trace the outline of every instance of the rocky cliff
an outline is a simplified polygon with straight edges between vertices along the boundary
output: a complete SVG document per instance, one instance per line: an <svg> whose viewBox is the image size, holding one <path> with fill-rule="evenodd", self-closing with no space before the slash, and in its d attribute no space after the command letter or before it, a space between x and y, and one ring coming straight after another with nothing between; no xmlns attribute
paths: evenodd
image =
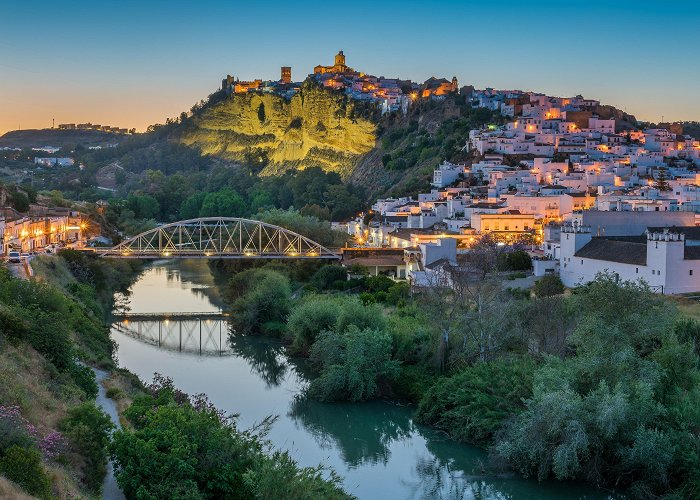
<svg viewBox="0 0 700 500"><path fill-rule="evenodd" d="M360 159L376 146L376 113L343 95L306 83L300 92L288 100L272 94L242 94L234 95L204 110L192 119L176 139L180 143L197 148L204 154L231 161L250 162L254 159L263 165L261 175L272 175L291 168L304 168L312 166L320 166L326 170L339 172L343 178L349 177Z"/></svg>

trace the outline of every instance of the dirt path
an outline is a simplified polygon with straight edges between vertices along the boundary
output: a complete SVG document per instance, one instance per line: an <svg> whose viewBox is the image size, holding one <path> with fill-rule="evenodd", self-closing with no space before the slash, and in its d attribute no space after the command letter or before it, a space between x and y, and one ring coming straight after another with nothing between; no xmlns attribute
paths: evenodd
<svg viewBox="0 0 700 500"><path fill-rule="evenodd" d="M106 396L106 391L102 383L108 376L107 372L92 367L95 374L98 385L98 394L95 403L105 411L115 425L118 430L121 426L120 425L116 403L111 399ZM113 465L109 460L107 467L107 472L103 481L103 500L125 500L125 496L120 489L115 479Z"/></svg>

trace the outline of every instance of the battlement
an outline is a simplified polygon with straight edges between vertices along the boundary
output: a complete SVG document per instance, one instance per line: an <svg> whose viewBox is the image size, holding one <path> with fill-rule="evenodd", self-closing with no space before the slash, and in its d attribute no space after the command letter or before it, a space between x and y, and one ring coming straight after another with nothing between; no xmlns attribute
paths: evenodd
<svg viewBox="0 0 700 500"><path fill-rule="evenodd" d="M678 232L672 232L667 229L662 230L664 231L646 231L647 240L650 241L683 242L685 241L685 234Z"/></svg>
<svg viewBox="0 0 700 500"><path fill-rule="evenodd" d="M584 225L569 223L564 223L561 227L561 233L574 233L587 234L591 233L591 225Z"/></svg>

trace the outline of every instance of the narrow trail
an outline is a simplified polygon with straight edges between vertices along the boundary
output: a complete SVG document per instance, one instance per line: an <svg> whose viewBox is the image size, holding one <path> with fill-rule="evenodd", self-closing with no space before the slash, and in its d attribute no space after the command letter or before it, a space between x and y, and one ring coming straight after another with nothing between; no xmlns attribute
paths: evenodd
<svg viewBox="0 0 700 500"><path fill-rule="evenodd" d="M92 368L95 374L98 387L98 394L95 403L105 411L115 425L117 429L121 428L118 415L116 402L106 396L106 391L102 383L108 376L108 373L100 369ZM112 461L110 460L107 465L107 472L103 481L103 494L102 498L105 500L125 500L125 496L120 489L116 481Z"/></svg>

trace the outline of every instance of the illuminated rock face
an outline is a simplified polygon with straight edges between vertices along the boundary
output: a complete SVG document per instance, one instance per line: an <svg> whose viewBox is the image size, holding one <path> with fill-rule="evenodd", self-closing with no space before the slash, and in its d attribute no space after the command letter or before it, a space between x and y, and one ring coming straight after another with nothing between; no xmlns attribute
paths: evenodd
<svg viewBox="0 0 700 500"><path fill-rule="evenodd" d="M179 137L180 143L200 149L202 153L233 161L249 161L251 157L265 157L269 160L261 175L274 175L290 168L306 168L312 166L319 166L328 171L337 171L344 179L349 176L360 159L374 148L376 140L376 125L371 119L360 117L355 108L355 103L329 91L313 86L306 85L290 101L276 95L252 93L232 96L224 101L204 111Z"/></svg>

